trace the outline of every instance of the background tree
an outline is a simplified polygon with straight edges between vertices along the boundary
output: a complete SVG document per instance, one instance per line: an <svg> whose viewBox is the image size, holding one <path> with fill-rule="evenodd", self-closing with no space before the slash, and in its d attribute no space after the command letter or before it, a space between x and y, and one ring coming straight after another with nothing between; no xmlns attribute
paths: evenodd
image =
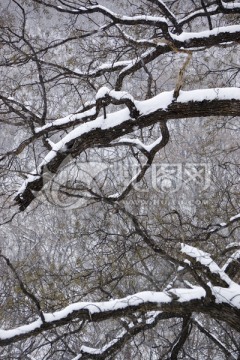
<svg viewBox="0 0 240 360"><path fill-rule="evenodd" d="M6 359L48 359L239 359L240 303L239 270L239 123L240 103L238 51L240 36L239 16L240 4L234 1L164 1L156 0L134 1L76 1L6 0L1 3L1 60L0 126L2 131L1 154L1 304L0 357Z"/></svg>

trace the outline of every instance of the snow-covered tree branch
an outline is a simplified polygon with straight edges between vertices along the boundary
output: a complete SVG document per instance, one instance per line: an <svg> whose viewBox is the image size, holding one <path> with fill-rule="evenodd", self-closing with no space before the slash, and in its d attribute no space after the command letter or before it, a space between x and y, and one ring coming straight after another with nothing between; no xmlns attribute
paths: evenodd
<svg viewBox="0 0 240 360"><path fill-rule="evenodd" d="M239 23L240 3L235 1L98 0L3 0L0 5L0 60L1 76L0 109L1 147L0 151L1 201L0 289L1 307L0 358L45 360L114 359L239 359L240 324L239 161L240 74L239 59L240 27Z"/></svg>
<svg viewBox="0 0 240 360"><path fill-rule="evenodd" d="M16 200L20 205L20 209L24 210L34 198L31 193L31 189L39 192L43 187L44 167L47 167L47 171L55 172L61 164L64 159L71 153L75 156L86 150L88 147L107 146L113 141L125 134L133 132L133 129L141 129L172 118L176 119L187 118L192 118L195 114L199 117L204 116L214 116L218 115L233 116L239 115L240 95L240 88L205 89L186 92L181 92L176 102L173 96L173 92L163 93L149 100L142 102L135 102L130 95L126 96L124 92L112 92L106 88L101 88L97 95L97 103L102 105L96 105L96 110L88 110L84 113L70 115L65 118L56 120L52 123L48 124L42 128L36 129L37 137L38 133L43 134L60 127L70 123L72 125L80 120L84 123L73 130L56 144L52 144L52 149L39 166L37 170L33 172L25 182L19 191ZM91 122L87 121L94 111L97 117L100 107L112 104L128 104L127 108L122 110L98 117ZM165 146L167 143L167 139L162 138ZM107 105L103 105L105 101Z"/></svg>

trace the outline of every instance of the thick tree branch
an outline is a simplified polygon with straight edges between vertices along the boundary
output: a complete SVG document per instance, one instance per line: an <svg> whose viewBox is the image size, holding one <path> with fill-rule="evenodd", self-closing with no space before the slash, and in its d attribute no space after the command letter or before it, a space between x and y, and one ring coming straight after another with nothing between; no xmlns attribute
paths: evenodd
<svg viewBox="0 0 240 360"><path fill-rule="evenodd" d="M107 145L126 134L133 132L136 128L141 129L165 120L209 116L239 116L240 112L240 89L237 88L233 89L218 89L200 90L185 92L181 91L178 100L174 101L172 92L163 93L149 100L142 102L134 102L135 106L140 115L134 119L129 116L129 109L124 109L114 113L108 114L106 119L99 117L92 121L81 125L66 136L58 143L53 146L52 150L39 166L39 167L25 182L19 191L16 200L22 211L32 202L34 197L31 190L38 191L42 189L44 181L44 170L53 174L57 172L63 160L67 158L70 154L74 157L79 155L85 150L92 147ZM83 113L79 114L81 119L86 121L90 116L96 117L99 110L91 110L91 115L87 112L86 118ZM55 122L57 124L61 123L63 127L69 121L69 117ZM38 130L42 134L49 131L53 124L44 128ZM71 115L72 120L80 118L78 115Z"/></svg>
<svg viewBox="0 0 240 360"><path fill-rule="evenodd" d="M231 280L228 276L223 270L219 268L217 264L214 262L209 254L194 247L187 245L182 244L182 251L191 262L193 265L195 271L199 270L203 273L206 278L210 280L213 285L218 286L225 287L229 287L231 284Z"/></svg>
<svg viewBox="0 0 240 360"><path fill-rule="evenodd" d="M88 320L88 322L100 322L108 319L121 318L135 312L164 311L162 312L173 314L180 317L187 315L191 312L197 312L208 315L218 320L227 322L235 330L240 331L240 325L239 321L240 309L230 305L228 300L220 296L220 301L208 303L204 301L205 295L205 291L201 288L197 287L193 289L175 289L175 294L174 298L169 292L143 292L135 294L119 300L111 300L107 302L86 302L74 303L63 309L54 313L43 313L45 323L39 318L30 324L21 326L17 328L8 330L0 330L0 346L5 346L24 339L40 334L45 331L70 323L72 320L77 319L80 321ZM231 289L228 297L232 296Z"/></svg>

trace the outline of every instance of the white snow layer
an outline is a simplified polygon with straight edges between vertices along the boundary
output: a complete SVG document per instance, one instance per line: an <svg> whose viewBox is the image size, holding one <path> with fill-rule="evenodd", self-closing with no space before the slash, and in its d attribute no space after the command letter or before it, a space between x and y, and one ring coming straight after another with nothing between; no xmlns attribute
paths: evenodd
<svg viewBox="0 0 240 360"><path fill-rule="evenodd" d="M128 107L124 109L108 114L106 119L102 116L100 116L94 120L83 123L70 132L62 139L54 145L52 145L52 149L44 159L37 169L30 174L28 178L24 182L19 190L18 189L17 195L22 193L27 186L27 184L35 180L43 167L53 159L58 151L64 150L67 143L77 138L86 133L98 128L102 130L109 129L121 124L130 119L129 111ZM181 91L176 101L179 103L196 102L219 100L240 100L240 88L233 87L235 88L222 88L204 89L188 91ZM163 92L150 99L143 101L135 101L128 93L121 91L119 96L131 99L142 116L152 113L158 110L162 110L167 111L168 106L172 104L173 100L173 91ZM97 111L94 108L79 114L72 114L63 118L59 119L47 124L41 128L36 128L36 133L49 128L53 129L56 126L63 125L69 123L71 126L71 122L76 120L83 119L93 114ZM97 98L103 97L107 94L109 94L109 89L106 87L101 87L97 93ZM112 91L113 96L117 98L117 91Z"/></svg>
<svg viewBox="0 0 240 360"><path fill-rule="evenodd" d="M186 254L195 259L204 266L209 268L207 269L209 269L211 273L218 274L220 278L226 282L229 286L232 284L232 281L224 271L216 264L208 253L189 245L181 244L181 251Z"/></svg>
<svg viewBox="0 0 240 360"><path fill-rule="evenodd" d="M120 309L124 310L129 307L132 307L134 312L134 307L143 304L155 304L157 309L158 305L161 309L161 304L171 303L173 301L182 303L197 299L205 298L205 291L201 286L196 286L192 289L184 288L178 288L163 292L156 292L146 291L134 294L121 299L112 300L104 302L84 302L74 303L61 310L51 313L44 313L45 322L49 323L59 321L66 318L66 317L75 312L81 313L81 310L88 313L91 319L92 314L113 312ZM240 309L240 286L232 281L228 288L212 286L211 289L216 298L216 303L228 303L237 308ZM37 319L37 320L27 325L24 325L14 329L5 330L1 329L0 332L0 339L3 340L12 338L19 335L28 333L41 327L42 323L41 319ZM196 250L193 252L197 257L202 256ZM187 252L191 249L184 248ZM208 256L206 261L208 264Z"/></svg>
<svg viewBox="0 0 240 360"><path fill-rule="evenodd" d="M194 101L208 101L216 99L221 100L240 100L240 88L234 87L228 88L224 88L202 89L187 91L180 91L180 94L176 102L182 103ZM168 106L172 103L173 99L173 91L169 91L167 92L163 92L150 99L143 101L135 101L135 105L141 114L145 115L158 109L166 110ZM94 108L93 109L77 114L71 114L63 118L58 119L51 122L47 124L40 128L36 128L35 131L37 133L43 130L45 130L51 127L62 125L73 122L73 121L82 119L88 116L92 116L96 111ZM102 98L111 91L105 86L98 90L96 97L96 99ZM111 114L115 117L120 115L120 111ZM127 94L128 93L120 91L121 95ZM116 97L116 91L112 91L112 95L113 93ZM130 100L133 100L132 96ZM110 114L108 114L107 118Z"/></svg>
<svg viewBox="0 0 240 360"><path fill-rule="evenodd" d="M45 322L49 323L53 322L58 321L65 318L69 315L75 312L87 311L91 319L91 315L98 313L103 313L120 309L124 309L130 307L135 307L141 304L148 303L159 305L166 303L170 303L172 299L171 295L165 292L158 292L144 291L127 297L122 299L111 300L106 302L84 302L74 303L70 305L59 311L52 313L44 313ZM1 329L0 332L0 339L2 340L7 339L23 334L30 332L41 327L42 323L41 319L37 319L37 320L27 325L24 325L14 329L5 330ZM176 290L176 293L179 297L179 301L183 302L194 299L204 297L205 291L201 288L192 289Z"/></svg>
<svg viewBox="0 0 240 360"><path fill-rule="evenodd" d="M230 221L233 221L237 219L240 219L240 213L230 218Z"/></svg>
<svg viewBox="0 0 240 360"><path fill-rule="evenodd" d="M200 38L205 39L203 38L207 38L211 36L214 36L225 33L232 33L239 32L240 30L240 25L233 25L229 26L226 26L215 28L211 30L207 30L198 32L184 32L179 35L173 34L171 34L172 39L183 42L185 41L189 41L193 39Z"/></svg>

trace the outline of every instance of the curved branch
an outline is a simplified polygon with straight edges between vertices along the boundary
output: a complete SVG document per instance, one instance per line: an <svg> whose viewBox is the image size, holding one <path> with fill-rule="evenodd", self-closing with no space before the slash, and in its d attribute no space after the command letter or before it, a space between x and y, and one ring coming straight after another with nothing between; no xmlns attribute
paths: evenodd
<svg viewBox="0 0 240 360"><path fill-rule="evenodd" d="M178 360L178 355L187 339L190 334L191 330L191 314L187 314L183 319L182 328L180 334L174 343L172 347L170 356L170 360Z"/></svg>
<svg viewBox="0 0 240 360"><path fill-rule="evenodd" d="M33 294L28 290L19 276L16 270L8 258L0 253L0 257L4 259L7 265L11 270L13 273L19 284L20 288L24 295L32 301L36 307L40 317L41 321L44 323L45 321L44 317L39 300L38 300L34 294Z"/></svg>
<svg viewBox="0 0 240 360"><path fill-rule="evenodd" d="M133 177L127 186L122 192L122 193L118 195L115 199L116 201L120 201L128 195L133 188L135 184L141 181L141 180L144 176L146 172L152 164L155 154L160 150L166 146L169 140L170 134L169 136L169 131L167 125L165 121L161 121L160 123L160 127L162 135L161 140L154 143L150 150L150 147L147 156L147 160L145 164L142 167L136 176Z"/></svg>
<svg viewBox="0 0 240 360"><path fill-rule="evenodd" d="M176 32L181 33L182 31L181 27L179 25L177 18L175 16L167 6L162 0L146 0L148 1L158 6L158 7L163 13L166 17L166 18L170 20L174 27L176 31Z"/></svg>
<svg viewBox="0 0 240 360"><path fill-rule="evenodd" d="M131 25L145 25L157 27L162 29L163 33L167 35L168 31L168 24L167 20L163 17L159 17L146 15L142 15L130 16L120 15L111 11L105 7L101 5L83 6L67 8L60 6L53 5L45 1L41 0L34 0L34 2L50 7L58 11L75 15L83 15L88 14L99 13L107 17L113 21L118 24Z"/></svg>

